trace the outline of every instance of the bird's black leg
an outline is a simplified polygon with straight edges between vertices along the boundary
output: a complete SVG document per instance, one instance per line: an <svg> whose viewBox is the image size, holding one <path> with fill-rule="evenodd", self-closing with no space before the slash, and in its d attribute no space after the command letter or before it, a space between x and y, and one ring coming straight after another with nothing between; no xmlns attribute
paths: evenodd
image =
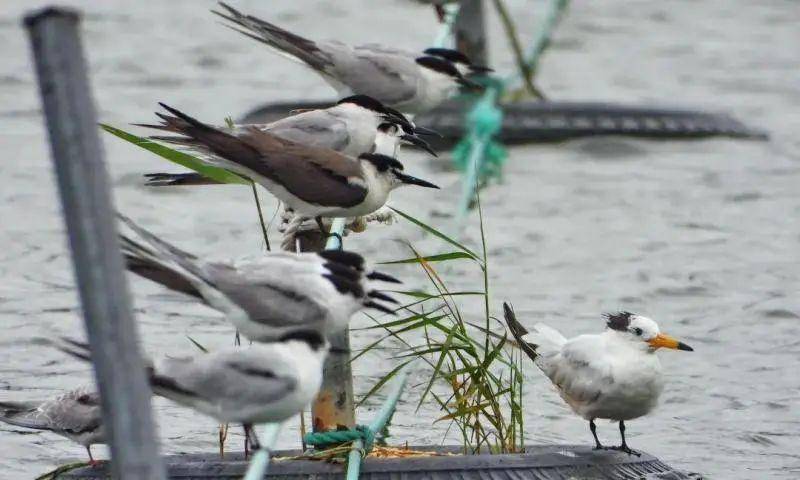
<svg viewBox="0 0 800 480"><path fill-rule="evenodd" d="M630 454L628 455L634 455L639 456L641 454L629 448L626 442L625 435L625 428L624 421L619 421L619 428L621 436L622 441L620 446L613 449Z"/></svg>
<svg viewBox="0 0 800 480"><path fill-rule="evenodd" d="M245 439L244 437L244 455L245 459L248 459L250 451L250 435L249 433L251 426L247 424L243 425Z"/></svg>
<svg viewBox="0 0 800 480"><path fill-rule="evenodd" d="M252 450L255 451L260 449L260 443L254 429L252 425L248 424L249 425L244 425L246 439L249 443Z"/></svg>
<svg viewBox="0 0 800 480"><path fill-rule="evenodd" d="M325 229L324 224L321 217L317 216L315 219L318 226L323 234L327 233L328 237L332 236L337 238L339 242L339 250L343 250L343 238L339 233L335 232L330 232Z"/></svg>
<svg viewBox="0 0 800 480"><path fill-rule="evenodd" d="M596 443L595 448L597 450L602 449L604 448L600 442L597 435L596 430L596 426L594 422L594 418L589 422L590 430Z"/></svg>
<svg viewBox="0 0 800 480"><path fill-rule="evenodd" d="M89 465L94 467L100 463L93 458L91 451L91 447L92 446L88 445L85 447L88 454L89 460Z"/></svg>

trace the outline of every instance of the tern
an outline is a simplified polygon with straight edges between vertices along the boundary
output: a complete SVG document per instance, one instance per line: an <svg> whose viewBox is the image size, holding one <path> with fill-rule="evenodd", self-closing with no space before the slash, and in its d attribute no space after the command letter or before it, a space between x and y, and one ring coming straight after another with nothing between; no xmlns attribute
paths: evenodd
<svg viewBox="0 0 800 480"><path fill-rule="evenodd" d="M539 323L530 333L518 322L511 307L504 302L504 316L509 329L521 348L556 386L560 395L576 414L589 421L590 430L594 438L596 449L604 449L596 434L595 419L607 419L618 422L622 441L620 446L609 448L637 455L626 443L624 422L646 415L656 406L663 387L663 376L660 362L655 352L660 348L694 351L690 346L660 332L658 325L652 319L628 312L606 314L607 329L601 334L586 334L567 339L552 327Z"/></svg>
<svg viewBox="0 0 800 480"><path fill-rule="evenodd" d="M391 191L403 185L415 185L428 188L440 188L431 183L404 173L402 164L393 157L375 153L366 153L355 157L347 156L329 149L305 146L252 127L245 129L244 133L234 135L203 123L161 102L160 105L174 116L159 114L168 130L179 133L219 160L221 166L244 176L263 186L291 209L303 217L314 218L321 224L321 217L351 217L364 216L377 210L385 204Z"/></svg>
<svg viewBox="0 0 800 480"><path fill-rule="evenodd" d="M394 313L379 301L397 303L391 297L373 288L373 282L399 282L395 278L379 272L368 270L362 257L355 253L344 251L328 251L300 254L275 252L229 262L204 261L167 243L126 217L119 215L120 220L132 231L133 235L120 234L122 250L128 270L171 289L194 297L223 314L244 336L256 342L267 342L282 338L296 331L315 330L327 335L345 328L353 314L364 308L372 308L387 313Z"/></svg>
<svg viewBox="0 0 800 480"><path fill-rule="evenodd" d="M417 114L430 110L459 90L463 86L472 89L483 89L480 85L465 77L453 63L440 55L425 54L419 55L391 47L373 44L352 46L336 41L313 41L302 37L251 15L247 15L220 1L223 12L212 11L230 23L229 27L272 48L281 54L306 65L317 73L338 92L340 97L355 94L365 94L375 98L387 105L409 114Z"/></svg>
<svg viewBox="0 0 800 480"><path fill-rule="evenodd" d="M85 447L88 454L90 464L96 464L91 452L91 445L105 443L105 432L103 427L99 395L91 387L81 387L43 402L18 402L0 401L0 421L19 427L31 429L51 431Z"/></svg>
<svg viewBox="0 0 800 480"><path fill-rule="evenodd" d="M316 396L322 382L322 368L329 346L323 335L316 330L294 330L272 343L255 343L247 348L230 347L186 358L167 357L156 363L148 362L147 373L153 393L209 416L223 423L241 423L252 448L259 449L258 440L252 428L253 424L281 422L302 411ZM83 361L91 362L91 355L87 344L68 338L48 340L60 350Z"/></svg>
<svg viewBox="0 0 800 480"><path fill-rule="evenodd" d="M416 127L400 113L365 95L356 95L341 100L334 107L307 111L267 124L241 124L232 126L214 126L219 130L235 136L245 135L253 128L271 133L281 138L309 146L332 149L348 156L357 156L363 153L377 153L395 157L401 142L418 146L436 157L435 152L426 141L417 136L417 129L423 134L431 134L429 130ZM147 186L206 185L220 183L197 173L146 173ZM181 136L167 136L159 135L148 138L179 145L189 153L212 165L219 164L221 160L193 139ZM161 125L139 124L134 125L177 133L165 120Z"/></svg>

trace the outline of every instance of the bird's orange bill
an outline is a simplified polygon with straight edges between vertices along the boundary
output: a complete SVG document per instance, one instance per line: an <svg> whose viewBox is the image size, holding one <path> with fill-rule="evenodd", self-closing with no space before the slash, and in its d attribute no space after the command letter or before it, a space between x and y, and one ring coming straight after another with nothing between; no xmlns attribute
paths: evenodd
<svg viewBox="0 0 800 480"><path fill-rule="evenodd" d="M661 333L655 337L647 341L653 348L667 348L688 351L693 351L693 348L686 344L681 342L676 339Z"/></svg>

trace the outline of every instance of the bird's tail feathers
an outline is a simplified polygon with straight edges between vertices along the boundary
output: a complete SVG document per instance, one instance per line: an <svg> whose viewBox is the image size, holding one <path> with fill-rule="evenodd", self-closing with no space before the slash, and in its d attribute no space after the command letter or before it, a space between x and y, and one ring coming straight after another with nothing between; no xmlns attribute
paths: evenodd
<svg viewBox="0 0 800 480"><path fill-rule="evenodd" d="M120 238L121 247L128 270L169 288L202 299L202 294L199 285L205 283L200 268L196 263L197 258L193 255L181 250L157 237L122 214L117 214L120 220L137 238L121 233Z"/></svg>
<svg viewBox="0 0 800 480"><path fill-rule="evenodd" d="M512 306L505 301L503 305L504 311L504 317L509 330L516 341L520 349L528 355L530 359L536 361L539 355L538 349L539 345L531 341L527 338L529 334L527 330L517 319Z"/></svg>
<svg viewBox="0 0 800 480"><path fill-rule="evenodd" d="M160 173L149 173L144 175L146 179L145 186L155 187L166 186L185 186L208 185L217 185L222 184L201 174L193 172L189 173Z"/></svg>
<svg viewBox="0 0 800 480"><path fill-rule="evenodd" d="M315 42L295 34L251 15L246 15L223 2L218 2L223 11L212 10L212 12L230 23L225 25L229 28L270 47L279 54L293 60L306 64L317 71L324 72L326 66L331 64L328 55L321 51Z"/></svg>
<svg viewBox="0 0 800 480"><path fill-rule="evenodd" d="M14 426L31 429L46 430L50 429L45 418L37 414L37 404L33 402L22 402L0 401L0 421Z"/></svg>

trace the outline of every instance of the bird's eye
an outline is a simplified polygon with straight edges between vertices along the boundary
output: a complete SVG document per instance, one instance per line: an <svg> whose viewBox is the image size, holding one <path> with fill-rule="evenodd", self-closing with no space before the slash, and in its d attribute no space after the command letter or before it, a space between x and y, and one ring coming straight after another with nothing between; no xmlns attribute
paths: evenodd
<svg viewBox="0 0 800 480"><path fill-rule="evenodd" d="M637 327L637 328L632 329L637 336L641 336L643 332L643 330L642 329Z"/></svg>

